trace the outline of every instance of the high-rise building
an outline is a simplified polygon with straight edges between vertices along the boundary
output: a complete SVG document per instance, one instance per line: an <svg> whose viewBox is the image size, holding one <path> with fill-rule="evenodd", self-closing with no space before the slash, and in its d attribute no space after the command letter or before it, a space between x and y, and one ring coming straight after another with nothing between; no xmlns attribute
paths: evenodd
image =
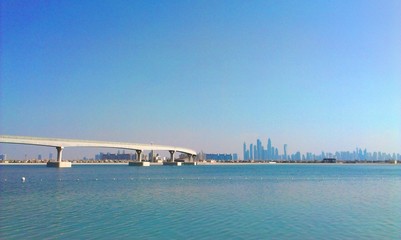
<svg viewBox="0 0 401 240"><path fill-rule="evenodd" d="M148 155L148 160L152 162L153 160L154 162L154 159L155 155L153 150L151 150Z"/></svg>
<svg viewBox="0 0 401 240"><path fill-rule="evenodd" d="M248 160L246 154L247 156L246 152L247 153L246 147L246 143L244 141L243 146L243 160Z"/></svg>
<svg viewBox="0 0 401 240"><path fill-rule="evenodd" d="M232 156L234 161L238 161L238 154L234 153L233 154Z"/></svg>
<svg viewBox="0 0 401 240"><path fill-rule="evenodd" d="M269 137L267 147L267 160L268 160L272 159L272 150L271 141Z"/></svg>
<svg viewBox="0 0 401 240"><path fill-rule="evenodd" d="M233 159L233 154L224 154L218 153L216 154L205 154L206 160L210 160L223 161L232 161ZM236 155L235 153L234 155Z"/></svg>
<svg viewBox="0 0 401 240"><path fill-rule="evenodd" d="M109 153L104 153L100 152L100 153L95 155L95 160L135 160L136 158L136 154L125 153L121 154L122 153L118 154Z"/></svg>
<svg viewBox="0 0 401 240"><path fill-rule="evenodd" d="M262 158L262 144L260 140L261 139L257 139L257 150L255 156L255 160L261 160Z"/></svg>
<svg viewBox="0 0 401 240"><path fill-rule="evenodd" d="M283 146L284 151L284 155L283 156L284 160L287 160L287 144L284 144L284 148Z"/></svg>
<svg viewBox="0 0 401 240"><path fill-rule="evenodd" d="M253 156L253 144L250 144L250 153L249 160L253 160L254 159Z"/></svg>
<svg viewBox="0 0 401 240"><path fill-rule="evenodd" d="M265 152L263 145L261 145L261 152L260 150L261 153L260 160L265 160L266 157Z"/></svg>

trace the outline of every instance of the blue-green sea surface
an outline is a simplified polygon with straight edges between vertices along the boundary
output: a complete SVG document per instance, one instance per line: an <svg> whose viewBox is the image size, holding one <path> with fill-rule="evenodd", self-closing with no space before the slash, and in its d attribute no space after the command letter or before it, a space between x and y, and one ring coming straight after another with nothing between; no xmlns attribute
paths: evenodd
<svg viewBox="0 0 401 240"><path fill-rule="evenodd" d="M0 239L401 239L401 165L289 165L271 164L264 165L193 166L171 167L167 166L133 167L120 165L94 166L75 165L68 169L57 169L44 166L0 166ZM26 178L25 182L20 181L22 177Z"/></svg>

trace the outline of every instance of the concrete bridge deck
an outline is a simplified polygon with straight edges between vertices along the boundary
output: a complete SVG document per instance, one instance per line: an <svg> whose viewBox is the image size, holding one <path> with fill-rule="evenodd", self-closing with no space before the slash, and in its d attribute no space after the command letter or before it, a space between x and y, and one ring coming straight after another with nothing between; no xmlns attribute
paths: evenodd
<svg viewBox="0 0 401 240"><path fill-rule="evenodd" d="M88 147L111 148L134 150L137 152L137 158L138 162L142 162L141 157L141 153L146 150L154 150L169 151L171 156L172 161L174 158L174 153L177 152L188 154L190 159L197 155L195 151L187 148L163 145L119 142L98 141L82 140L70 139L48 138L31 137L23 136L18 136L0 135L0 143L14 144L31 145L51 147L56 147L57 151L57 162L48 164L48 166L63 167L71 167L71 164L67 162L62 162L62 150L66 147Z"/></svg>

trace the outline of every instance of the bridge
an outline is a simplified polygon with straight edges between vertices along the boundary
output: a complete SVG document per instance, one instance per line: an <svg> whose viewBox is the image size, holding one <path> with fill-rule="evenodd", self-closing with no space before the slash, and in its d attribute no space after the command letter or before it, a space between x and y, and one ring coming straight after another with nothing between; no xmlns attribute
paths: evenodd
<svg viewBox="0 0 401 240"><path fill-rule="evenodd" d="M55 147L57 150L57 162L48 162L47 166L52 167L71 167L71 162L62 162L62 152L65 147L90 147L109 148L113 148L131 150L135 150L137 154L137 162L128 165L150 166L147 162L143 162L141 156L143 151L148 150L154 150L169 151L170 155L170 160L173 165L174 161L174 156L175 152L180 152L188 155L189 161L192 162L195 155L196 157L196 151L186 148L162 145L118 142L97 141L81 140L69 139L47 138L32 137L22 136L18 136L0 135L0 143L14 144L31 145L50 147Z"/></svg>

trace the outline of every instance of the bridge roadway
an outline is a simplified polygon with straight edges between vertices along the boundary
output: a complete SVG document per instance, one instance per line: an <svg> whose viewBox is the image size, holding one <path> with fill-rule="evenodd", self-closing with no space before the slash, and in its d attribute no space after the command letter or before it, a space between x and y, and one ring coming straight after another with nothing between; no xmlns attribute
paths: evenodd
<svg viewBox="0 0 401 240"><path fill-rule="evenodd" d="M196 152L190 149L186 148L162 145L150 144L127 143L121 142L92 141L86 140L63 139L51 138L43 138L22 136L18 136L0 135L0 143L32 145L51 147L56 147L57 151L57 163L48 163L48 166L57 167L71 167L71 162L62 162L62 152L65 147L89 147L110 148L114 148L131 150L135 150L137 154L137 161L142 163L141 155L143 151L148 150L154 150L169 151L171 156L170 161L174 161L174 153L179 152L184 153L188 155L190 161L192 161L193 157L196 156Z"/></svg>

